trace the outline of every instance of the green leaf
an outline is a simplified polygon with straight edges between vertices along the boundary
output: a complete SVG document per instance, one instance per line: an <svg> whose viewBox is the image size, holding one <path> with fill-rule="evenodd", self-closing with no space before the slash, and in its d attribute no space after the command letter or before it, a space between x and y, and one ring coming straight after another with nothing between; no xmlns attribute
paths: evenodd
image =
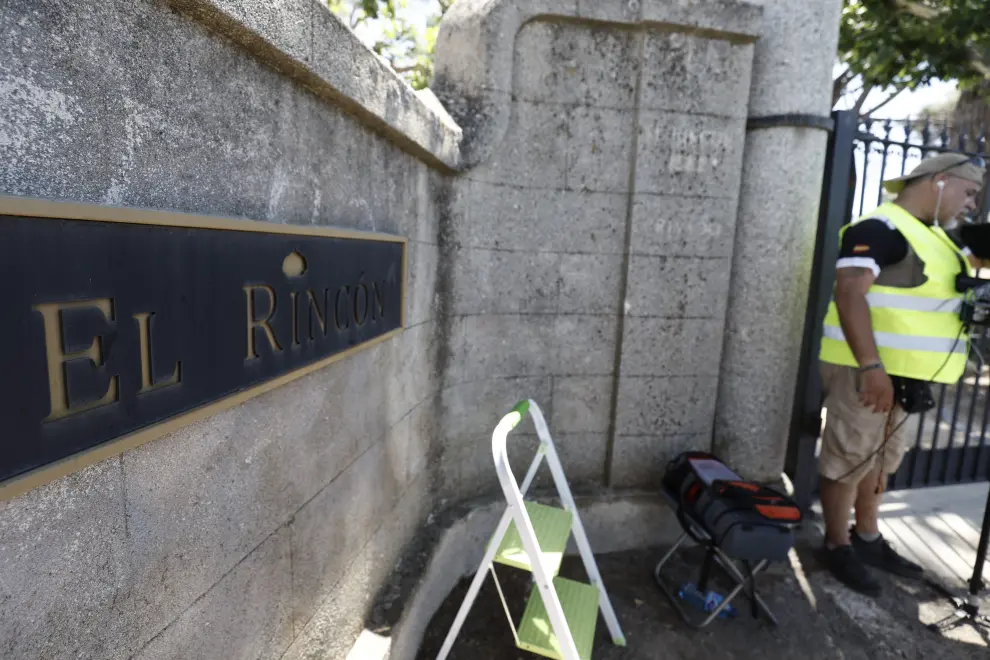
<svg viewBox="0 0 990 660"><path fill-rule="evenodd" d="M422 89L428 86L433 76L433 57L440 20L453 4L455 0L436 0L436 11L427 17L426 30L422 31L409 22L407 0L327 0L329 9L353 28L360 24L373 28L382 35L368 46L387 61L414 89Z"/></svg>
<svg viewBox="0 0 990 660"><path fill-rule="evenodd" d="M961 86L972 86L986 79L972 63L972 51L980 52L980 58L990 64L990 13L984 0L913 0L917 6L938 10L938 14L930 20L923 19L906 10L902 4L888 0L845 0L842 9L837 59L867 84L876 86L903 85L913 89L929 83L932 79L957 80Z"/></svg>

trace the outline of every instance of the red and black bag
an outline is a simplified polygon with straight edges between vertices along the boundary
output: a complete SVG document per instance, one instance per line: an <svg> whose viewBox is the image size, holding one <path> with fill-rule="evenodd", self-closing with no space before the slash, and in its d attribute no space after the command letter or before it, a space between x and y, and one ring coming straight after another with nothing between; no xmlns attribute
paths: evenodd
<svg viewBox="0 0 990 660"><path fill-rule="evenodd" d="M752 561L766 560L775 561L784 559L794 543L796 526L802 521L801 510L791 498L765 485L743 479L732 471L714 455L706 452L692 451L681 454L669 463L663 479L663 486L677 503L677 515L683 527L699 542L707 542L692 533L692 523L701 527L713 543L730 557Z"/></svg>

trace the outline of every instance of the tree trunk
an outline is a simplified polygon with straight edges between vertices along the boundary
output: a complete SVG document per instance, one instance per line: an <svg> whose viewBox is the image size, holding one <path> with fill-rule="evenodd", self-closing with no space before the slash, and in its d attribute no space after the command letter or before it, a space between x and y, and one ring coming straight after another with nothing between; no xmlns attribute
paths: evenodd
<svg viewBox="0 0 990 660"><path fill-rule="evenodd" d="M985 96L990 90L990 80L981 84L978 90L962 92L955 109L952 114L952 123L959 130L965 130L974 142L980 135L990 132L990 103L979 96L981 91ZM969 148L977 148L974 143ZM990 146L985 146L984 149L990 149Z"/></svg>
<svg viewBox="0 0 990 660"><path fill-rule="evenodd" d="M965 146L968 151L990 153L990 102L983 99L989 96L980 97L980 93L987 94L990 90L990 81L985 81L975 90L962 92L951 116L952 123L956 131L965 132L967 138ZM988 209L987 197L990 193L990 189L985 185L976 203L979 209ZM975 217L979 222L990 222L990 218L982 217L982 213L978 211ZM986 141L979 143L980 137L985 137Z"/></svg>

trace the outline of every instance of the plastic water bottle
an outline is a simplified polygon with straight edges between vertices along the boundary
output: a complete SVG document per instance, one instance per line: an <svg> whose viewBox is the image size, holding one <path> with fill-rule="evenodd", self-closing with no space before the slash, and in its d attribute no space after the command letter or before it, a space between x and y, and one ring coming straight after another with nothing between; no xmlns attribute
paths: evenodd
<svg viewBox="0 0 990 660"><path fill-rule="evenodd" d="M693 582L687 582L681 589L678 594L681 599L706 612L710 613L716 609L723 600L723 596L714 591L710 590L704 594L701 593ZM736 609L730 604L721 611L718 616L726 619L736 616Z"/></svg>

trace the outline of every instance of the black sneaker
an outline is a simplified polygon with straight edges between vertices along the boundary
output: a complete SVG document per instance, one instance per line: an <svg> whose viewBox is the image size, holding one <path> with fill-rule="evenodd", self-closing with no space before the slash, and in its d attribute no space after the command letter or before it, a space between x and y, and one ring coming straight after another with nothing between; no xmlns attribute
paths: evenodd
<svg viewBox="0 0 990 660"><path fill-rule="evenodd" d="M923 568L898 554L893 548L882 536L871 542L864 541L852 530L850 534L852 546L860 559L866 564L905 578L914 579L921 578L924 572Z"/></svg>
<svg viewBox="0 0 990 660"><path fill-rule="evenodd" d="M832 575L842 583L854 590L868 596L875 597L880 594L881 586L869 569L860 559L851 545L845 545L830 549L826 546L824 550L825 563Z"/></svg>

